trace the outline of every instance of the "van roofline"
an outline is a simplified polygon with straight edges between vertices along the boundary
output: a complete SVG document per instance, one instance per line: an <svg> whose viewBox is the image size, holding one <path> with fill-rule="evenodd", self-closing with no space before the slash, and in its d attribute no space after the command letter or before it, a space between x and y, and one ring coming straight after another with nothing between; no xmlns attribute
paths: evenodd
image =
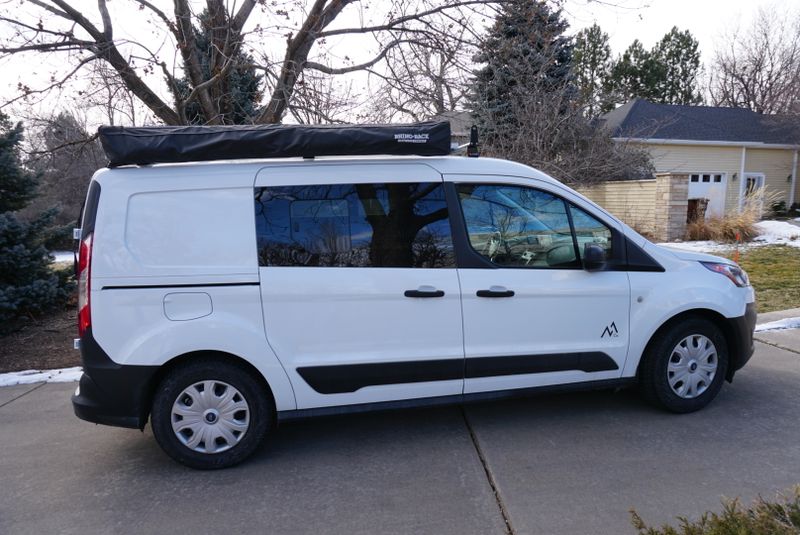
<svg viewBox="0 0 800 535"><path fill-rule="evenodd" d="M332 164L352 165L369 164L419 164L426 165L443 174L504 175L537 179L547 182L561 184L561 182L538 170L523 164L507 160L486 157L472 158L461 156L410 156L370 155L368 156L324 156L311 159L298 157L281 158L224 160L123 166L99 169L95 176L108 173L116 175L139 174L147 170L211 170L218 167L230 168L235 167L238 172L256 172L262 168L291 166L295 167Z"/></svg>

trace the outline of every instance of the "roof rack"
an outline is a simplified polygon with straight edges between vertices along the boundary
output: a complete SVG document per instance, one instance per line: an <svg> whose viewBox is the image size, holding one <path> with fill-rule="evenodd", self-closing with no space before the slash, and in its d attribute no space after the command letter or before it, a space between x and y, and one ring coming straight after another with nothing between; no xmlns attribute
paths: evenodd
<svg viewBox="0 0 800 535"><path fill-rule="evenodd" d="M378 154L399 155L436 156L449 154L451 133L449 121L409 124L381 125L264 125L242 126L184 126L124 127L104 126L99 128L99 136L109 161L109 167L200 161L263 158L328 156L333 155L374 155Z"/></svg>

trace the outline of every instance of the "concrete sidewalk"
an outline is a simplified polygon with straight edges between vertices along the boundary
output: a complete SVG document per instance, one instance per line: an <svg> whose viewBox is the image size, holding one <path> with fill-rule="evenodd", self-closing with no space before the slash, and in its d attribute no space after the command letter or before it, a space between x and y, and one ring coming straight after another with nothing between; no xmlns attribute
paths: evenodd
<svg viewBox="0 0 800 535"><path fill-rule="evenodd" d="M755 333L755 339L762 342L781 348L796 352L800 352L800 330L795 329L791 330L781 330L761 332ZM783 319L800 317L800 308L796 308L787 310L760 314L758 316L758 324L766 323Z"/></svg>
<svg viewBox="0 0 800 535"><path fill-rule="evenodd" d="M800 482L800 428L796 409L800 406L800 354L759 342L752 361L707 409L690 415L670 415L643 404L634 391L573 394L455 407L312 420L283 425L267 446L242 466L219 472L197 472L172 463L159 449L150 433L92 425L75 419L68 399L75 384L51 384L0 388L0 533L319 533L453 533L634 534L628 510L635 508L648 523L669 522L678 514L696 518L705 510L719 510L721 496L741 497L746 503L760 493L767 498ZM800 330L788 344L799 349Z"/></svg>

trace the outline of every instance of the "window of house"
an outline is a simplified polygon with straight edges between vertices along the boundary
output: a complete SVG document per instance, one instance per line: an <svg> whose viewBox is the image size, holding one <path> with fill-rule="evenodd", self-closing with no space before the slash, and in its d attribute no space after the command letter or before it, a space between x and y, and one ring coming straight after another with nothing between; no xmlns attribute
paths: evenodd
<svg viewBox="0 0 800 535"><path fill-rule="evenodd" d="M701 182L706 183L721 183L723 178L723 173L710 173L706 174L696 173L689 175L690 182L697 183Z"/></svg>
<svg viewBox="0 0 800 535"><path fill-rule="evenodd" d="M421 267L426 268L455 267L455 261L449 221L442 185L437 183L409 183L387 184L364 184L258 187L255 192L256 225L259 266L365 267Z"/></svg>

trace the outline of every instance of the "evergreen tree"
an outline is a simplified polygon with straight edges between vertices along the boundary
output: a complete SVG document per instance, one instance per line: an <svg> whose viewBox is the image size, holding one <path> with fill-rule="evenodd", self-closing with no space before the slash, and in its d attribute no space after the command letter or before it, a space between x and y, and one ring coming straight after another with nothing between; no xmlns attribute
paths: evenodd
<svg viewBox="0 0 800 535"><path fill-rule="evenodd" d="M35 177L21 167L19 156L19 146L23 138L23 129L21 123L13 126L5 115L0 112L0 213L15 211L24 208L35 195L37 184Z"/></svg>
<svg viewBox="0 0 800 535"><path fill-rule="evenodd" d="M571 69L572 43L564 34L568 27L560 10L554 10L544 1L523 1L503 3L501 10L474 58L475 62L485 65L476 72L470 102L471 107L485 140L489 143L502 143L502 133L518 124L514 103L533 98L535 94L561 91L572 83Z"/></svg>
<svg viewBox="0 0 800 535"><path fill-rule="evenodd" d="M573 66L573 46L570 38L564 36L568 26L560 10L552 8L553 2L518 0L504 3L475 58L476 62L484 65L475 74L470 102L471 110L481 131L481 144L486 153L531 165L571 183L590 183L602 180L651 176L652 170L649 155L642 150L620 147L586 115L584 102L575 83L576 72ZM594 32L593 39L602 43L602 32ZM602 57L604 47L600 44L598 57ZM587 46L582 59L589 62L587 51ZM599 60L594 70L600 76Z"/></svg>
<svg viewBox="0 0 800 535"><path fill-rule="evenodd" d="M16 327L21 319L51 308L64 300L69 294L65 276L50 269L51 258L45 246L49 235L48 228L55 212L48 212L28 223L20 221L15 212L25 207L35 195L37 183L36 176L24 169L20 156L20 144L24 138L21 123L13 126L5 115L0 114L0 332L6 332Z"/></svg>
<svg viewBox="0 0 800 535"><path fill-rule="evenodd" d="M618 60L612 65L610 77L606 85L607 91L613 95L613 102L606 103L605 110L613 109L615 103L623 104L638 97L654 101L660 101L659 88L660 82L663 78L661 65L650 52L645 49L641 42L637 39L629 46Z"/></svg>
<svg viewBox="0 0 800 535"><path fill-rule="evenodd" d="M617 104L623 104L638 97L658 103L675 104L697 104L702 101L698 87L698 78L700 63L698 44L689 31L680 32L676 26L649 51L636 39L612 66L606 89L613 97L604 107L604 111L611 109Z"/></svg>
<svg viewBox="0 0 800 535"><path fill-rule="evenodd" d="M606 105L606 85L610 75L611 61L611 50L609 44L609 36L595 23L591 27L581 30L576 36L573 54L573 71L582 102L586 106L587 116L596 117Z"/></svg>
<svg viewBox="0 0 800 535"><path fill-rule="evenodd" d="M698 104L703 101L697 86L700 63L699 43L688 30L681 32L677 27L673 27L656 45L652 53L655 60L660 66L661 77L658 88L658 102L673 104L683 104L687 105Z"/></svg>
<svg viewBox="0 0 800 535"><path fill-rule="evenodd" d="M251 124L258 115L258 105L263 96L262 91L263 76L257 74L254 60L250 54L240 51L233 60L234 64L227 77L223 77L213 89L216 99L223 105L220 111L223 124ZM215 52L211 45L211 35L214 29L212 19L206 9L198 17L202 28L193 28L204 80L209 80L213 76L210 71L211 57ZM195 99L186 106L186 116L190 124L206 124L211 119L204 116L201 106ZM188 96L192 89L188 76L178 80L178 92L184 98ZM220 96L230 94L230 98L220 98Z"/></svg>

